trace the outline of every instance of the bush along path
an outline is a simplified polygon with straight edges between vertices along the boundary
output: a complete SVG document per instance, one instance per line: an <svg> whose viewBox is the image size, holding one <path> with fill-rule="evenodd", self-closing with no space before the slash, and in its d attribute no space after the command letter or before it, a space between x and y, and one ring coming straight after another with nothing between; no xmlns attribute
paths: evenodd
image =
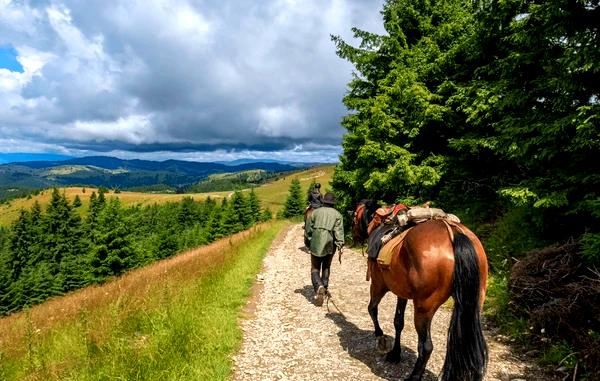
<svg viewBox="0 0 600 381"><path fill-rule="evenodd" d="M321 307L313 305L313 293L310 281L310 255L303 250L302 225L294 225L275 241L265 259L262 271L257 277L254 294L247 306L244 319L241 324L244 335L242 347L234 357L235 366L233 380L401 380L408 377L416 360L417 338L413 323L412 302L408 304L402 336L403 356L399 365L385 362L383 353L377 351L373 328L367 309L369 298L369 282L365 282L366 258L356 251L345 250L340 264L336 256L333 262L330 280L331 299ZM485 380L553 380L552 375L545 374L535 366L533 360L519 357L507 346L497 341L490 332L485 332L490 358ZM448 324L451 316L451 309L444 305L435 315L432 325L432 337L434 348L423 379L429 381L436 380L442 368L445 356ZM389 292L380 304L379 317L384 331L391 341L394 334L393 321L396 298Z"/></svg>

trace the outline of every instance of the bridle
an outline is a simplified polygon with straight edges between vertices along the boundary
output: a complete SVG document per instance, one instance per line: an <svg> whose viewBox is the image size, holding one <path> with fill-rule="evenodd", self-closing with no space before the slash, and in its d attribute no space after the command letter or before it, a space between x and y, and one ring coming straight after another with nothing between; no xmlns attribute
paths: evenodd
<svg viewBox="0 0 600 381"><path fill-rule="evenodd" d="M356 208L354 215L352 226L353 239L358 243L364 242L368 237L367 232L368 226L374 215L377 205L371 200L361 200Z"/></svg>

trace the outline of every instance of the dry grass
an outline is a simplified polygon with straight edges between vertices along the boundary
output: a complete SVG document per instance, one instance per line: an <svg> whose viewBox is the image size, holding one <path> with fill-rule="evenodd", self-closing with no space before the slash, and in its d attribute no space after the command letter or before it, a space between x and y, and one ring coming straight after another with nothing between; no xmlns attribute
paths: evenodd
<svg viewBox="0 0 600 381"><path fill-rule="evenodd" d="M27 350L26 345L29 336L34 335L41 338L65 322L73 322L83 316L104 314L110 317L110 308L122 315L142 309L147 299L154 296L167 297L172 293L178 293L177 284L186 280L193 279L219 266L235 251L234 249L250 237L264 230L268 224L264 224L205 246L188 251L176 256L130 272L105 284L88 287L50 300L27 311L23 311L0 319L0 352L7 356L20 356ZM98 319L96 323L106 326L97 326L95 331L98 336L110 331L111 319ZM123 316L114 316L115 320L121 320ZM93 341L101 341L101 337L96 337Z"/></svg>

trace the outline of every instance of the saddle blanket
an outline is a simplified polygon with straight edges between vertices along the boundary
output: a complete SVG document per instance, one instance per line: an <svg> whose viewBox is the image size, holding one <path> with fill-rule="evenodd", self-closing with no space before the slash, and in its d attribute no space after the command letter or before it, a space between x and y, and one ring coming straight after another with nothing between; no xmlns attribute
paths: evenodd
<svg viewBox="0 0 600 381"><path fill-rule="evenodd" d="M409 228L393 238L382 247L377 258L377 261L380 267L384 269L389 268L393 255L399 251L402 245L407 234L413 228Z"/></svg>

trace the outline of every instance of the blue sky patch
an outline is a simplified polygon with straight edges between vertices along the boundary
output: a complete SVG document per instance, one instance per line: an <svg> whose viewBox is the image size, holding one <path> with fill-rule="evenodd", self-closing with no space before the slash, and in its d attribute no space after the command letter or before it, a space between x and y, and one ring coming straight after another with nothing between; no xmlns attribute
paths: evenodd
<svg viewBox="0 0 600 381"><path fill-rule="evenodd" d="M12 45L0 45L0 68L4 68L14 72L24 72L22 65L18 62L16 58L18 54Z"/></svg>

